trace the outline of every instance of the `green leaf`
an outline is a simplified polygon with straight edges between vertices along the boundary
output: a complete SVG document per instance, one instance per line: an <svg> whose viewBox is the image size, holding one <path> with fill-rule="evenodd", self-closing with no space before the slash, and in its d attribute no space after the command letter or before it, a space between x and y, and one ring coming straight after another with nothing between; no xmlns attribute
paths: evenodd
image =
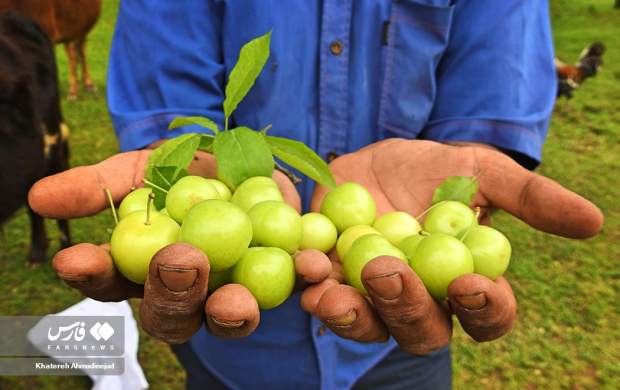
<svg viewBox="0 0 620 390"><path fill-rule="evenodd" d="M254 39L247 43L241 48L238 61L233 68L229 76L225 91L226 97L223 104L226 125L224 129L228 130L228 120L232 113L247 94L262 70L270 54L270 46L271 30L268 33Z"/></svg>
<svg viewBox="0 0 620 390"><path fill-rule="evenodd" d="M153 181L153 169L156 167L177 167L185 169L189 166L201 142L202 134L192 133L184 134L168 140L153 151L149 157L148 163L145 175L148 181Z"/></svg>
<svg viewBox="0 0 620 390"><path fill-rule="evenodd" d="M221 132L216 135L213 145L214 154L216 158L218 169L218 178L231 188L236 188L240 183L249 178L255 176L264 176L271 177L274 166L274 161L270 149L263 136L259 133L246 127L239 127L229 131Z"/></svg>
<svg viewBox="0 0 620 390"><path fill-rule="evenodd" d="M213 144L215 137L211 135L203 134L201 137L200 143L198 149L206 152L211 153L213 152Z"/></svg>
<svg viewBox="0 0 620 390"><path fill-rule="evenodd" d="M273 154L285 163L301 172L317 182L329 188L334 188L336 183L326 162L319 157L314 151L301 142L285 138L272 136L264 136L270 147Z"/></svg>
<svg viewBox="0 0 620 390"><path fill-rule="evenodd" d="M173 120L169 125L168 130L170 130L181 127L186 126L193 125L197 125L211 130L215 133L219 133L219 128L215 122L205 117L194 116L190 117L178 117Z"/></svg>
<svg viewBox="0 0 620 390"><path fill-rule="evenodd" d="M478 182L475 177L453 176L448 178L439 186L435 189L432 200L432 205L442 201L451 200L460 202L470 206L478 189Z"/></svg>
<svg viewBox="0 0 620 390"><path fill-rule="evenodd" d="M147 184L147 186L151 187L155 196L154 203L156 209L160 210L165 207L165 203L166 193L161 189L167 190L181 178L188 175L187 169L185 169L173 166L157 166L153 168L153 178L149 181L155 185L151 185Z"/></svg>

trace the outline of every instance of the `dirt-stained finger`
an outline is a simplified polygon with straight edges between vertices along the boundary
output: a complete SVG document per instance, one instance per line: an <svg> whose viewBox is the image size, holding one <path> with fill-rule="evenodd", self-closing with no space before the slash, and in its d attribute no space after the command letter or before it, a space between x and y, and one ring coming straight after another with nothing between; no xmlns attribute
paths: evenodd
<svg viewBox="0 0 620 390"><path fill-rule="evenodd" d="M385 325L371 306L368 300L358 292L355 288L345 285L336 285L323 292L316 307L315 313L318 318L335 333L341 337L362 342L383 342L387 341L389 336L388 331Z"/></svg>
<svg viewBox="0 0 620 390"><path fill-rule="evenodd" d="M260 313L258 303L247 288L239 284L227 284L216 290L208 299L204 308L206 318L207 326L210 332L219 337L233 339L247 336L255 330L260 321Z"/></svg>
<svg viewBox="0 0 620 390"><path fill-rule="evenodd" d="M121 301L133 297L141 297L143 293L143 286L131 282L122 276L114 266L113 260L109 252L105 247L87 243L81 243L58 252L53 258L52 265L58 276L70 286L77 289L86 296L99 301Z"/></svg>
<svg viewBox="0 0 620 390"><path fill-rule="evenodd" d="M301 296L301 300L300 304L303 310L311 314L315 314L318 303L325 291L334 286L340 284L336 279L328 278L319 283L311 285L305 288Z"/></svg>
<svg viewBox="0 0 620 390"><path fill-rule="evenodd" d="M170 343L181 343L186 341L199 330L203 323L203 309L207 294L208 286L208 278L210 267L207 257L198 249L188 244L182 243L177 243L165 247L155 254L149 266L149 273L144 288L144 298L141 303L140 310L140 318L142 326L147 332L157 338Z"/></svg>
<svg viewBox="0 0 620 390"><path fill-rule="evenodd" d="M448 293L451 310L458 318L466 332L474 339L478 341L487 341L497 339L510 331L515 323L517 303L509 283L501 276L495 282L479 274L468 274L458 278L451 283L448 289Z"/></svg>
<svg viewBox="0 0 620 390"><path fill-rule="evenodd" d="M376 311L386 325L390 333L404 350L417 355L423 355L443 347L450 342L452 331L452 323L449 315L444 308L435 301L427 291L422 282L409 266L398 259L387 256L381 256L369 262L362 271L362 280L371 298Z"/></svg>

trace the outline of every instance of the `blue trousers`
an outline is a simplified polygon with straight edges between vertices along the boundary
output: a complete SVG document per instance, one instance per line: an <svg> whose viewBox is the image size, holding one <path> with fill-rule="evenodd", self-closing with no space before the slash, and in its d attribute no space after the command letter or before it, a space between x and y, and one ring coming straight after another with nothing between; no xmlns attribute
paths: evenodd
<svg viewBox="0 0 620 390"><path fill-rule="evenodd" d="M425 356L413 356L397 348L362 377L358 381L354 386L353 390L373 390L377 389L386 390L446 390L451 389L451 383L452 373L451 368L450 349L447 347ZM229 389L204 367L189 344L172 345L172 349L187 372L186 389L191 390L225 390Z"/></svg>

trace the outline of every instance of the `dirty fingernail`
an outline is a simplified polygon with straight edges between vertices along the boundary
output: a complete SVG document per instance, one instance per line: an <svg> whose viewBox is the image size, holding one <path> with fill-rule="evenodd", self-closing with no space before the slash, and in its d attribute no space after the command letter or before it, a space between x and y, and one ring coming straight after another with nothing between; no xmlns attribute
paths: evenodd
<svg viewBox="0 0 620 390"><path fill-rule="evenodd" d="M459 305L467 309L474 310L478 310L482 308L486 305L486 296L483 292L471 295L460 295L454 296L454 300L455 299Z"/></svg>
<svg viewBox="0 0 620 390"><path fill-rule="evenodd" d="M231 321L227 320L219 319L213 316L209 316L213 323L221 327L226 328L239 328L244 325L244 323L247 321L243 320Z"/></svg>
<svg viewBox="0 0 620 390"><path fill-rule="evenodd" d="M402 279L399 273L395 272L390 274L382 275L368 279L366 281L372 291L378 296L386 300L393 300L397 298L402 294L403 288Z"/></svg>
<svg viewBox="0 0 620 390"><path fill-rule="evenodd" d="M343 327L350 326L357 318L357 312L353 309L344 315L339 317L332 318L326 319L326 322L330 325L339 327Z"/></svg>
<svg viewBox="0 0 620 390"><path fill-rule="evenodd" d="M197 278L198 272L196 269L188 269L172 267L163 265L159 265L159 275L164 285L171 291L180 292L190 289L194 284Z"/></svg>

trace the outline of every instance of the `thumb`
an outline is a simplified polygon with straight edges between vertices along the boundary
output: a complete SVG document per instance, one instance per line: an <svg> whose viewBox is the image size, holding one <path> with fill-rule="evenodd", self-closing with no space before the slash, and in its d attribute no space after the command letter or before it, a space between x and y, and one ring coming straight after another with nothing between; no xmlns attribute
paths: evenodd
<svg viewBox="0 0 620 390"><path fill-rule="evenodd" d="M499 152L487 149L475 148L476 162L480 170L479 179L481 193L494 207L501 208L519 218L533 227L546 232L572 238L586 238L596 235L602 227L604 218L600 209L587 199L567 189L550 179L527 170L505 155Z"/></svg>
<svg viewBox="0 0 620 390"><path fill-rule="evenodd" d="M63 219L83 217L96 214L109 206L105 189L109 189L115 203L120 201L132 188L141 186L141 181L150 151L143 150L118 154L93 165L77 167L42 179L35 183L29 192L28 201L31 208L39 215L50 218Z"/></svg>

